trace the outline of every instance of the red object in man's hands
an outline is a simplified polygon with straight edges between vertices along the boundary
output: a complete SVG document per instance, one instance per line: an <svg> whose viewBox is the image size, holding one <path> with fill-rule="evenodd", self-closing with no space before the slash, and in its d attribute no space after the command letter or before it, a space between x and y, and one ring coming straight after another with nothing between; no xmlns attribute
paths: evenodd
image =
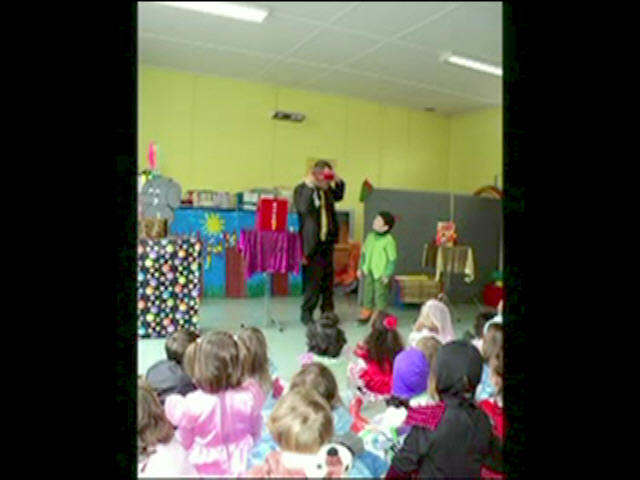
<svg viewBox="0 0 640 480"><path fill-rule="evenodd" d="M335 177L335 175L333 171L329 170L325 172L324 171L323 179L327 181L332 181Z"/></svg>

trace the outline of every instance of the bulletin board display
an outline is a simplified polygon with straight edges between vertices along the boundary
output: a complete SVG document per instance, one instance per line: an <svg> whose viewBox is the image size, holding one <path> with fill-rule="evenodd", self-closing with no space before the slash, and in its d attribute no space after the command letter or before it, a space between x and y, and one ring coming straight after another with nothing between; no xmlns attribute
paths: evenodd
<svg viewBox="0 0 640 480"><path fill-rule="evenodd" d="M256 274L246 279L244 261L237 248L238 239L242 230L254 229L256 225L256 212L248 211L232 211L203 207L181 207L175 211L175 216L170 228L170 235L198 236L202 243L203 273L203 298L214 298L227 297L236 298L265 296L265 276ZM271 279L273 294L277 296L296 296L302 294L302 274L300 273L274 274ZM287 230L297 232L299 228L298 214L290 211L287 215Z"/></svg>

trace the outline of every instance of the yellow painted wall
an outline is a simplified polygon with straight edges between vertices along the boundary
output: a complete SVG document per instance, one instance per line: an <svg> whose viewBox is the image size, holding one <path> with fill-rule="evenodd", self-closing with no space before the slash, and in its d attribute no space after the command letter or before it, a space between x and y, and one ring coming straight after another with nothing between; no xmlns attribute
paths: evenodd
<svg viewBox="0 0 640 480"><path fill-rule="evenodd" d="M181 184L183 190L206 189L235 192L256 187L282 186L292 188L301 180L309 157L335 159L338 172L347 182L345 199L338 205L338 209L353 209L356 214L355 240L363 240L363 206L358 200L362 183L366 177L378 188L442 191L467 191L483 184L492 184L497 164L502 173L502 139L501 109L454 117L346 97L252 82L166 70L141 64L138 71L139 89L138 167L144 169L148 167L147 150L151 141L157 142L160 150L159 173L173 178ZM274 109L303 112L308 117L301 123L274 121L269 116Z"/></svg>
<svg viewBox="0 0 640 480"><path fill-rule="evenodd" d="M482 187L488 185L495 185L497 175L498 188L502 189L503 161L503 114L501 106L458 115L451 117L451 148L449 186L452 192L470 194Z"/></svg>

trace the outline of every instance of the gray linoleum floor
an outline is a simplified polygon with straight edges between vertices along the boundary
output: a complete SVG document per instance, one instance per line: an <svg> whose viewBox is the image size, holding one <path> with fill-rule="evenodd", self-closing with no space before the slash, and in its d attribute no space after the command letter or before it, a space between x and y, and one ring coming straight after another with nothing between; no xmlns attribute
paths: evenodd
<svg viewBox="0 0 640 480"><path fill-rule="evenodd" d="M300 321L300 305L303 297L274 297L269 299L272 316L277 319L283 328L282 332L271 322L266 322L265 298L226 298L204 299L200 306L200 331L225 330L233 333L237 332L242 324L260 327L265 334L270 356L277 368L281 378L288 381L300 367L300 356L307 352L305 336L306 330ZM356 322L359 310L354 296L347 298L340 294L336 294L334 300L336 311L347 338L347 352L367 335L369 327L360 325ZM137 338L138 373L144 375L149 367L154 363L165 358L164 345L165 339L151 339ZM475 317L481 309L477 304L454 305L454 320L453 324L457 337L461 338L465 331L472 329ZM403 307L392 307L388 309L398 317L398 330L405 342L418 315L419 305L410 305ZM350 397L346 383L346 372L336 374L340 392L347 403ZM320 314L316 310L316 317Z"/></svg>

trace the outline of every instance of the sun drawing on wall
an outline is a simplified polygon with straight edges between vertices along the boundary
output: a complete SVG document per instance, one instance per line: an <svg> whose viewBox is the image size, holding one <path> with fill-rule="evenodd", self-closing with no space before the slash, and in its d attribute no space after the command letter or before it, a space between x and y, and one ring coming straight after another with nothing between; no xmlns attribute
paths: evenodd
<svg viewBox="0 0 640 480"><path fill-rule="evenodd" d="M204 220L204 229L207 234L211 235L215 235L219 234L224 230L225 226L225 220L220 218L219 214L213 213L211 214L207 214Z"/></svg>

